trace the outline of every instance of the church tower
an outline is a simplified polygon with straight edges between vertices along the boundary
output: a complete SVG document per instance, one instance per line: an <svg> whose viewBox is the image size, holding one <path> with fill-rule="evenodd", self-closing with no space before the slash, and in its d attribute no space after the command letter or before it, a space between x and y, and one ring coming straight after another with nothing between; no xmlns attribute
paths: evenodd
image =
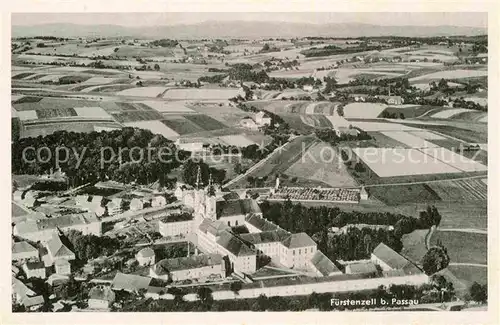
<svg viewBox="0 0 500 325"><path fill-rule="evenodd" d="M212 175L210 174L209 180L209 184L206 190L205 211L205 217L210 219L214 221L217 219L216 214L216 192L213 184L212 183Z"/></svg>
<svg viewBox="0 0 500 325"><path fill-rule="evenodd" d="M194 225L195 231L204 219L203 211L202 210L204 202L204 192L201 185L201 169L202 168L198 167L197 176L193 196L194 194L193 210L194 208L194 221L195 219Z"/></svg>

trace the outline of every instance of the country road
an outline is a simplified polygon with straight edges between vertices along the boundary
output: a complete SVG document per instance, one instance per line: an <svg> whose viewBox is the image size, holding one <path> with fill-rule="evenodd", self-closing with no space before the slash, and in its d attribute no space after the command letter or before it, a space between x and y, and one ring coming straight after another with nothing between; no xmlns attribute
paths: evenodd
<svg viewBox="0 0 500 325"><path fill-rule="evenodd" d="M444 232L442 231L457 232L465 232L470 233L485 234L486 236L487 232L486 230L478 229L466 228L462 229L458 228L439 228L439 231Z"/></svg>
<svg viewBox="0 0 500 325"><path fill-rule="evenodd" d="M449 266L468 266L479 267L483 267L487 268L488 266L485 264L468 263L457 263L451 262L450 261Z"/></svg>

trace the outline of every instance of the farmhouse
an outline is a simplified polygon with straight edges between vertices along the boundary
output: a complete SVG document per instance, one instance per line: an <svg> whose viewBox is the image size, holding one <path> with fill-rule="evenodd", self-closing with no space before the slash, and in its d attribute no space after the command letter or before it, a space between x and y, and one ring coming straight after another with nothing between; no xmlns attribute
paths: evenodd
<svg viewBox="0 0 500 325"><path fill-rule="evenodd" d="M126 274L119 272L115 275L110 287L114 290L124 290L130 292L139 292L139 290L143 289L147 290L152 279L150 277L146 277L137 275L130 274Z"/></svg>
<svg viewBox="0 0 500 325"><path fill-rule="evenodd" d="M89 293L89 297L88 304L90 309L107 310L115 300L115 294L109 287L105 286L96 286L91 289Z"/></svg>
<svg viewBox="0 0 500 325"><path fill-rule="evenodd" d="M245 128L252 130L258 130L259 128L259 126L253 119L249 117L245 117L240 121L240 125Z"/></svg>
<svg viewBox="0 0 500 325"><path fill-rule="evenodd" d="M38 278L45 279L46 277L46 271L45 266L43 262L29 262L29 261L24 264L23 265L23 269L25 273L27 278Z"/></svg>
<svg viewBox="0 0 500 325"><path fill-rule="evenodd" d="M403 98L400 96L388 96L382 95L377 97L384 100L387 104L392 105L402 105L404 102Z"/></svg>
<svg viewBox="0 0 500 325"><path fill-rule="evenodd" d="M377 265L384 271L398 270L402 270L406 275L422 274L422 271L411 262L399 254L383 243L380 243L375 249L371 255L371 259L373 263Z"/></svg>
<svg viewBox="0 0 500 325"><path fill-rule="evenodd" d="M221 255L217 254L202 254L193 256L162 260L154 265L150 270L150 276L168 281L179 281L196 279L221 278L219 279L225 278L226 272L225 267L225 263Z"/></svg>
<svg viewBox="0 0 500 325"><path fill-rule="evenodd" d="M53 236L54 230L59 229L62 231L76 230L80 231L85 235L92 234L98 236L102 235L101 221L97 219L96 215L91 213L82 213L78 214L66 215L60 217L31 221L20 222L14 226L13 235L33 241L48 242Z"/></svg>
<svg viewBox="0 0 500 325"><path fill-rule="evenodd" d="M27 242L25 241L21 241L23 242L19 242L13 243L12 248L12 260L15 261L19 261L33 259L38 259L39 255L38 250Z"/></svg>

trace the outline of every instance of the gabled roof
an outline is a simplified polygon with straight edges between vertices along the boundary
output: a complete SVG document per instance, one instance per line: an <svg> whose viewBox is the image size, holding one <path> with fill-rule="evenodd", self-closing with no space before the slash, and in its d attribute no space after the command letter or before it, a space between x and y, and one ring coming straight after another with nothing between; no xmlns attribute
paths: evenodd
<svg viewBox="0 0 500 325"><path fill-rule="evenodd" d="M45 269L45 266L43 262L27 262L25 265L28 270L32 270Z"/></svg>
<svg viewBox="0 0 500 325"><path fill-rule="evenodd" d="M21 241L23 242L17 242L12 245L12 254L26 253L30 252L31 253L38 253L38 250L27 242L25 241Z"/></svg>
<svg viewBox="0 0 500 325"><path fill-rule="evenodd" d="M316 244L309 235L303 232L301 233L292 234L283 241L283 245L288 248L291 249L305 247L316 246Z"/></svg>
<svg viewBox="0 0 500 325"><path fill-rule="evenodd" d="M412 263L401 255L396 252L385 244L381 242L375 249L372 254L373 255L393 269L405 271L406 274L416 274L421 273L421 270L419 269Z"/></svg>
<svg viewBox="0 0 500 325"><path fill-rule="evenodd" d="M341 272L333 262L320 251L318 249L315 254L312 258L311 261L315 268L324 276L328 276L332 274L333 273L341 273Z"/></svg>
<svg viewBox="0 0 500 325"><path fill-rule="evenodd" d="M61 240L60 236L56 233L54 233L52 238L51 239L47 244L47 248L49 253L54 257L59 257L71 255L75 255L74 254L69 248L65 246Z"/></svg>
<svg viewBox="0 0 500 325"><path fill-rule="evenodd" d="M244 240L252 244L256 244L276 242L280 242L289 236L289 233L281 229L279 229L272 231L268 231L256 233L252 233L240 234L239 237Z"/></svg>
<svg viewBox="0 0 500 325"><path fill-rule="evenodd" d="M22 234L36 232L42 230L50 229L63 228L70 227L76 225L89 224L95 222L99 222L99 220L94 213L81 213L77 214L66 215L54 218L50 218L33 221L19 222L16 226L18 233Z"/></svg>
<svg viewBox="0 0 500 325"><path fill-rule="evenodd" d="M89 299L100 300L108 301L109 302L113 302L115 299L115 294L109 287L103 286L96 286L91 289L89 293Z"/></svg>
<svg viewBox="0 0 500 325"><path fill-rule="evenodd" d="M218 254L204 254L200 255L196 255L187 257L183 257L170 259L165 259L160 261L153 266L154 272L159 275L163 275L173 271L193 269L209 266L221 264L223 260L222 256Z"/></svg>
<svg viewBox="0 0 500 325"><path fill-rule="evenodd" d="M240 239L233 234L228 231L223 231L217 241L217 244L223 247L234 255L237 256L241 256L256 255L256 252L246 244Z"/></svg>
<svg viewBox="0 0 500 325"><path fill-rule="evenodd" d="M259 213L261 212L260 208L255 200L249 199L239 199L241 200L218 201L216 207L217 214L217 218L221 218L234 216L241 215L245 216L252 213Z"/></svg>
<svg viewBox="0 0 500 325"><path fill-rule="evenodd" d="M223 232L229 229L230 227L225 224L224 222L220 221L216 221L210 223L207 228L207 232L210 233L215 236L220 236L222 232Z"/></svg>
<svg viewBox="0 0 500 325"><path fill-rule="evenodd" d="M260 216L255 214L251 214L245 218L245 221L248 222L248 223L261 231L273 231L277 229L281 229L278 226L271 222Z"/></svg>
<svg viewBox="0 0 500 325"><path fill-rule="evenodd" d="M141 289L147 289L152 279L150 277L146 277L137 275L130 274L126 274L118 272L113 279L111 287L115 290L137 291Z"/></svg>

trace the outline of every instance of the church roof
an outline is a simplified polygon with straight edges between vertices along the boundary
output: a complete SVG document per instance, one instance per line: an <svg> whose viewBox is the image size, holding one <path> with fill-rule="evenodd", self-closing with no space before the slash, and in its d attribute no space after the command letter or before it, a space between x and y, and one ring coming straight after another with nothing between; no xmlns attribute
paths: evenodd
<svg viewBox="0 0 500 325"><path fill-rule="evenodd" d="M245 216L252 213L260 213L261 211L258 205L255 200L249 199L242 199L238 200L222 201L217 202L216 210L217 208L217 217L220 218L235 216L241 215Z"/></svg>
<svg viewBox="0 0 500 325"><path fill-rule="evenodd" d="M54 233L52 238L47 244L47 246L48 250L53 257L58 257L63 256L74 255L74 253L67 247L63 244L58 234Z"/></svg>

